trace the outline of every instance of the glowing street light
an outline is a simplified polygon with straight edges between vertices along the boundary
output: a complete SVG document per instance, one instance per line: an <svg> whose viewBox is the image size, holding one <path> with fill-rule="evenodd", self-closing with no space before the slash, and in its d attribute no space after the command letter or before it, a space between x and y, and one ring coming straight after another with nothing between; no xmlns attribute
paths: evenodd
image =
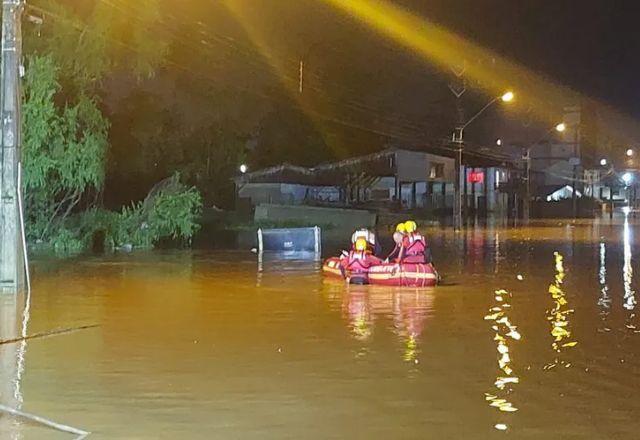
<svg viewBox="0 0 640 440"><path fill-rule="evenodd" d="M502 101L505 102L512 102L515 96L513 92L509 91L508 91L501 96Z"/></svg>
<svg viewBox="0 0 640 440"><path fill-rule="evenodd" d="M629 185L633 182L634 178L633 174L629 172L627 172L623 174L622 179L626 186L631 186Z"/></svg>
<svg viewBox="0 0 640 440"><path fill-rule="evenodd" d="M239 171L243 174L247 172L248 170L248 168L246 164L241 164L239 168Z"/></svg>
<svg viewBox="0 0 640 440"><path fill-rule="evenodd" d="M560 122L562 123L557 124L555 128L556 131L561 133L565 131L566 129L567 128L565 123L564 122Z"/></svg>
<svg viewBox="0 0 640 440"><path fill-rule="evenodd" d="M502 139L497 139L496 141L496 145L498 146L502 146Z"/></svg>
<svg viewBox="0 0 640 440"><path fill-rule="evenodd" d="M605 166L607 165L607 160L606 158L602 158L600 161L600 165L604 167Z"/></svg>
<svg viewBox="0 0 640 440"><path fill-rule="evenodd" d="M626 156L628 157L632 157L634 154L634 150L630 148L626 150Z"/></svg>
<svg viewBox="0 0 640 440"><path fill-rule="evenodd" d="M455 165L456 173L461 178L456 178L454 184L454 228L457 232L461 229L462 221L462 195L460 182L464 181L463 174L462 160L464 145L463 137L465 129L489 108L499 101L507 103L512 102L515 96L512 91L508 91L492 99L465 123L457 127L454 131L452 139L453 143L457 144L457 152Z"/></svg>

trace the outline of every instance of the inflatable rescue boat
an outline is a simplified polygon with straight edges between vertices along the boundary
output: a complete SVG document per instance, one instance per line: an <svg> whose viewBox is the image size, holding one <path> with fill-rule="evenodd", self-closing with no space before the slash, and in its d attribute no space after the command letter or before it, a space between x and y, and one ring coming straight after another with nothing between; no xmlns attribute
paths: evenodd
<svg viewBox="0 0 640 440"><path fill-rule="evenodd" d="M430 287L435 286L438 282L439 277L434 267L431 263L397 263L391 262L378 264L371 266L366 274L359 273L355 274L351 274L344 266L339 257L333 257L326 260L323 264L323 273L332 277L344 279L353 284L367 284L391 286L418 287Z"/></svg>

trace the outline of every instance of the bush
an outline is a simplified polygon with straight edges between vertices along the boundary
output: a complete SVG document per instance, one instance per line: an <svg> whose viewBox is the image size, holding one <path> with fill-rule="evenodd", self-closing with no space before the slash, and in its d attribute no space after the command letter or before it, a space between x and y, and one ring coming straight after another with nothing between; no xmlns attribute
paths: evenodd
<svg viewBox="0 0 640 440"><path fill-rule="evenodd" d="M194 187L188 188L182 184L177 188L162 190L153 197L151 201L141 202L125 208L116 217L112 234L114 243L116 247L128 245L138 248L149 248L155 246L161 239L170 238L183 242L189 242L200 226L197 222L202 212L202 199L200 194Z"/></svg>
<svg viewBox="0 0 640 440"><path fill-rule="evenodd" d="M67 255L89 250L94 244L94 238L99 237L104 240L100 247L108 250L128 246L141 249L153 247L162 240L168 238L179 241L183 244L188 243L200 227L198 222L202 209L202 200L199 192L193 187L189 188L179 182L176 177L172 185L159 191L141 202L125 207L119 213L100 209L91 209L67 218L63 225L52 230L50 238L41 248L53 250L57 254Z"/></svg>

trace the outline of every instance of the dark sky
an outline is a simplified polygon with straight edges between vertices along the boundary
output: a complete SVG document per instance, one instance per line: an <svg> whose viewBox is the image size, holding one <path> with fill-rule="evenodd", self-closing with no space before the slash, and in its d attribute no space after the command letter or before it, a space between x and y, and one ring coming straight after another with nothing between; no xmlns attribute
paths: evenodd
<svg viewBox="0 0 640 440"><path fill-rule="evenodd" d="M640 115L640 86L638 82L640 71L640 34L637 30L638 24L638 4L621 0L409 0L405 3L450 29L458 32L473 40L583 93L611 104L620 110L635 116Z"/></svg>
<svg viewBox="0 0 640 440"><path fill-rule="evenodd" d="M207 77L211 83L238 89L268 90L280 82L296 89L299 58L313 47L306 64L306 85L310 88L302 98L320 113L347 122L345 138L349 141L361 132L350 130L348 123L404 135L425 133L425 138L438 139L449 135L451 128L452 96L447 87L449 72L445 72L321 0L185 0L178 9L174 0L164 0L164 16L173 26L168 33L180 35L174 60L196 78ZM638 77L640 69L640 34L635 29L635 6L624 0L382 0L405 6L420 16L576 91L606 103L631 116L640 117ZM488 142L495 134L491 132L491 119L488 114L472 129L488 131L484 134L470 132L471 141ZM468 114L486 103L486 93L479 88L464 96ZM224 6L225 1L243 3L249 19L238 20ZM252 20L260 35L262 47L250 48L255 42L248 25ZM276 59L280 71L276 73L262 55L266 49ZM503 110L496 107L489 112L496 116Z"/></svg>
<svg viewBox="0 0 640 440"><path fill-rule="evenodd" d="M403 5L427 19L436 22L449 30L500 54L585 95L610 104L617 109L632 116L640 116L638 79L640 75L640 34L637 30L637 5L627 0L391 0L396 4ZM412 56L405 49L385 38L368 34L364 25L325 4L322 0L256 0L248 3L264 11L265 34L274 38L270 41L277 52L281 46L286 46L285 52L290 55L317 41L324 41L333 49L320 51L328 66L322 66L323 60L311 60L321 68L351 70L366 83L371 71L382 74L391 63L398 68L393 72L398 78L394 85L414 79L422 74L423 63L418 62L403 64ZM388 91L381 87L376 89L378 93L406 95L401 86ZM359 51L371 58L365 61L357 57ZM389 54L389 48L395 48L395 54ZM387 48L379 51L382 44ZM416 83L409 87L415 89Z"/></svg>

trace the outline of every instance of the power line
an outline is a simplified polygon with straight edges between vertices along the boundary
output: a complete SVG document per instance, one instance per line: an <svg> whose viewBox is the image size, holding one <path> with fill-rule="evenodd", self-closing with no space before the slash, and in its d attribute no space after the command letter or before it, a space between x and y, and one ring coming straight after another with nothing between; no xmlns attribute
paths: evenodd
<svg viewBox="0 0 640 440"><path fill-rule="evenodd" d="M331 116L326 115L313 110L303 109L299 106L292 106L308 113L327 122L373 134L383 137L413 144L420 143L424 133L417 135L415 133L391 131L383 127L379 128L371 127ZM221 85L219 81L169 60L165 60L164 62L181 71L200 78L217 86ZM263 92L258 91L252 88L241 86L235 83L226 85L237 89L277 103L283 103L283 101ZM29 5L30 8L55 19L63 21L67 23L71 23L73 27L79 30L84 30L84 28L66 18L40 7ZM507 157L467 150L466 155L492 159L502 161L508 160ZM135 53L140 54L138 49L119 40L112 40L120 45ZM453 152L458 151L454 148L448 147L444 143L437 146L430 145L429 148L435 148Z"/></svg>
<svg viewBox="0 0 640 440"><path fill-rule="evenodd" d="M312 87L315 93L335 104L348 106L364 113L375 114L375 117L385 119L390 123L395 124L401 124L408 128L419 130L429 130L429 128L415 122L406 120L399 120L395 117L381 116L381 109L350 98L346 101L339 101L329 95L323 90L317 87ZM219 34L213 34L206 31L201 31L217 41L225 43L238 52L250 56L249 61L254 65L258 66L263 69L268 69L269 73L273 73L272 65L257 61L263 59L273 59L275 63L279 62L274 57L255 50L255 48L242 44L232 37ZM119 0L99 0L102 2L117 9L117 10L125 14L129 13L122 8L127 7L130 11L134 12L133 18L141 22L136 15L140 10L136 10L130 3L125 6L123 1L121 5L116 5L112 2ZM181 41L194 48L202 50L203 46L197 46L191 41L177 35L175 32L169 31L170 36L175 40ZM289 82L292 86L297 83L298 79L284 74L281 72L277 72L280 79ZM331 88L338 88L344 91L349 95L357 94L359 93L347 87L341 86L336 87L336 84L332 84ZM293 71L293 64L297 65L298 59L288 59L292 64L291 70ZM195 22L202 30L205 26L200 22ZM323 80L319 75L313 75L318 79ZM143 28L149 32L148 26Z"/></svg>

